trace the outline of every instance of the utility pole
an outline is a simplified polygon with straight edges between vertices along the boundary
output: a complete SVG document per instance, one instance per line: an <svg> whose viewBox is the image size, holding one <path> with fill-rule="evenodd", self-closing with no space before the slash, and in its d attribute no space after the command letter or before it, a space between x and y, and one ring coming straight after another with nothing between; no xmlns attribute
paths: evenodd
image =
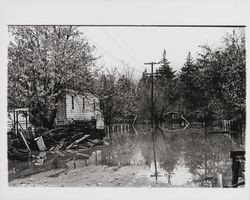
<svg viewBox="0 0 250 200"><path fill-rule="evenodd" d="M147 63L143 63L146 65L151 65L151 75L150 73L151 79L151 125L152 133L153 149L154 160L155 172L155 178L157 183L158 175L157 168L156 155L155 144L155 140L156 130L154 124L154 110L153 93L153 82L154 74L153 70L154 64L159 64L159 62L155 63L157 62L151 62Z"/></svg>

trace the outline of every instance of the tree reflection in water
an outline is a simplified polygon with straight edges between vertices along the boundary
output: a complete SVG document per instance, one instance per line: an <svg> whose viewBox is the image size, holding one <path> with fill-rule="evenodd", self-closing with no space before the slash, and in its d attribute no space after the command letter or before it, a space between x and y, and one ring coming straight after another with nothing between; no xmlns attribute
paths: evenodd
<svg viewBox="0 0 250 200"><path fill-rule="evenodd" d="M159 167L165 170L170 184L171 177L177 169L182 166L186 167L191 174L194 182L198 182L202 187L211 186L217 186L216 177L218 174L222 174L224 182L231 180L231 166L230 151L239 150L239 146L227 135L211 135L206 139L203 129L188 129L190 130L166 131L162 135L161 131L157 131L156 138L156 150L157 160L159 164ZM153 154L152 137L150 133L142 134L138 136L141 151L146 163L149 167L153 160ZM209 185L205 183L209 181Z"/></svg>
<svg viewBox="0 0 250 200"><path fill-rule="evenodd" d="M193 179L199 181L202 186L208 186L203 184L207 181L210 181L210 186L213 186L217 184L216 175L221 173L226 181L226 178L230 179L231 173L231 166L230 151L237 149L237 144L230 138L226 135L212 135L207 139L205 139L205 136L201 129L197 130L192 130L187 131L184 135L185 140L184 147L185 163L189 170L193 175Z"/></svg>
<svg viewBox="0 0 250 200"><path fill-rule="evenodd" d="M156 133L155 140L156 158L159 171L168 179L168 183L171 184L171 180L175 179L177 175L180 177L182 172L186 177L185 181L190 181L189 178L191 175L191 182L195 183L202 187L213 186L217 186L216 177L219 174L223 175L223 181L230 180L231 178L231 166L230 151L235 150L239 150L239 146L231 138L226 135L212 135L206 139L204 133L204 129L195 129L172 131L162 131L159 129ZM145 165L150 168L154 160L153 151L152 132L148 129L138 129L138 136L132 135L117 135L113 140L113 144L115 144L106 154L106 160L112 165L127 165L136 164ZM185 184L183 179L183 184Z"/></svg>

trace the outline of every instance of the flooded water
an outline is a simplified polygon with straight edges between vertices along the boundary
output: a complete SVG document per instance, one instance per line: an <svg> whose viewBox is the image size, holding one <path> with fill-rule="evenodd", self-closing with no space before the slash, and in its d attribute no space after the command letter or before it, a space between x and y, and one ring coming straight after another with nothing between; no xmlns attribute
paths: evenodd
<svg viewBox="0 0 250 200"><path fill-rule="evenodd" d="M227 135L212 135L205 139L204 129L189 129L191 130L167 131L162 132L158 130L155 135L155 146L158 180L173 186L196 187L218 187L217 179L218 175L223 177L223 185L231 185L232 173L230 151L237 150L242 150L239 144L232 139ZM153 149L152 134L149 129L137 129L138 135L132 134L118 134L112 140L112 146L96 147L91 150L77 150L65 151L58 153L47 152L43 154L37 154L36 157L26 162L9 161L9 180L22 177L52 169L63 168L67 168L67 162L76 159L86 159L86 165L131 166L129 165L141 166L145 166L147 170L147 175L149 179L155 180L155 170Z"/></svg>
<svg viewBox="0 0 250 200"><path fill-rule="evenodd" d="M155 138L155 145L157 169L159 175L158 180L176 186L218 187L217 179L218 175L223 177L223 185L230 185L232 177L232 160L230 157L230 151L243 150L238 143L226 134L221 134L211 135L207 138L205 138L204 129L192 129L194 130L166 131L163 134L161 131L157 131ZM114 143L118 145L111 148L98 151L90 157L92 163L112 165L146 165L151 171L151 178L154 179L155 170L153 149L152 134L147 130L140 130L138 136L130 136L120 135L114 138Z"/></svg>

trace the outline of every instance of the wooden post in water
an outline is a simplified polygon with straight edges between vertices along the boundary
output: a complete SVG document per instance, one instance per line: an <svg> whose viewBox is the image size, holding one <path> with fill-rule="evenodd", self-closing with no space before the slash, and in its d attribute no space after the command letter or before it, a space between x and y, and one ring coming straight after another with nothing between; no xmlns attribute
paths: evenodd
<svg viewBox="0 0 250 200"><path fill-rule="evenodd" d="M16 131L17 137L19 132L18 127L18 112L16 112Z"/></svg>
<svg viewBox="0 0 250 200"><path fill-rule="evenodd" d="M14 122L13 126L14 130L14 132L17 136L16 127L16 117L15 110L13 110L13 114Z"/></svg>
<svg viewBox="0 0 250 200"><path fill-rule="evenodd" d="M112 123L112 139L114 136L114 125Z"/></svg>
<svg viewBox="0 0 250 200"><path fill-rule="evenodd" d="M154 129L152 134L153 140L153 146L154 160L155 171L155 175L156 183L158 178L157 166L156 157L155 142L155 137L156 133Z"/></svg>
<svg viewBox="0 0 250 200"><path fill-rule="evenodd" d="M160 64L159 62L155 63L157 62L151 62L147 63L143 63L146 65L151 65L151 76L150 74L151 78L151 128L152 132L153 148L154 159L155 171L155 178L157 183L158 174L157 171L156 152L155 145L155 141L156 129L154 123L155 118L154 115L154 108L153 93L154 95L153 90L153 81L154 75L153 70L154 64Z"/></svg>
<svg viewBox="0 0 250 200"><path fill-rule="evenodd" d="M98 154L96 149L95 153L96 157L95 155L96 159L96 166L98 163Z"/></svg>
<svg viewBox="0 0 250 200"><path fill-rule="evenodd" d="M207 128L207 113L205 110L204 121L204 129L205 139L207 139L207 133L208 135Z"/></svg>
<svg viewBox="0 0 250 200"><path fill-rule="evenodd" d="M107 125L106 128L107 137L110 138L109 129L109 127Z"/></svg>
<svg viewBox="0 0 250 200"><path fill-rule="evenodd" d="M158 178L157 166L156 157L155 142L155 136L156 132L154 124L154 112L153 97L153 67L154 63L152 61L151 64L151 123L152 133L153 147L154 161L155 171L155 175L156 183Z"/></svg>
<svg viewBox="0 0 250 200"><path fill-rule="evenodd" d="M28 130L28 124L27 120L28 116L28 111L26 111L25 117L26 131Z"/></svg>
<svg viewBox="0 0 250 200"><path fill-rule="evenodd" d="M223 187L223 183L222 174L221 173L217 173L217 179L218 187L222 188Z"/></svg>

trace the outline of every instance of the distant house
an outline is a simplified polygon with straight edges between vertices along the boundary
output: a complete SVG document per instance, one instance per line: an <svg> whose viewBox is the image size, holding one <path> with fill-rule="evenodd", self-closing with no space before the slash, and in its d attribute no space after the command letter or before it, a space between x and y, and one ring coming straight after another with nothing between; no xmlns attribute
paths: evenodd
<svg viewBox="0 0 250 200"><path fill-rule="evenodd" d="M163 125L165 129L171 129L169 130L178 129L185 127L185 122L181 116L182 116L181 113L177 112L172 111L174 112L169 112L164 114L164 121Z"/></svg>
<svg viewBox="0 0 250 200"><path fill-rule="evenodd" d="M104 121L102 115L100 111L99 101L97 97L89 93L84 94L80 94L75 91L69 91L64 97L62 101L60 102L57 113L55 121L55 125L57 126L78 123L94 122L97 129L104 129Z"/></svg>
<svg viewBox="0 0 250 200"><path fill-rule="evenodd" d="M188 126L191 128L203 128L205 124L204 125L205 114L204 116L204 111L199 110L195 110L197 111L194 111L186 115L185 114L185 118L189 121L190 125Z"/></svg>

